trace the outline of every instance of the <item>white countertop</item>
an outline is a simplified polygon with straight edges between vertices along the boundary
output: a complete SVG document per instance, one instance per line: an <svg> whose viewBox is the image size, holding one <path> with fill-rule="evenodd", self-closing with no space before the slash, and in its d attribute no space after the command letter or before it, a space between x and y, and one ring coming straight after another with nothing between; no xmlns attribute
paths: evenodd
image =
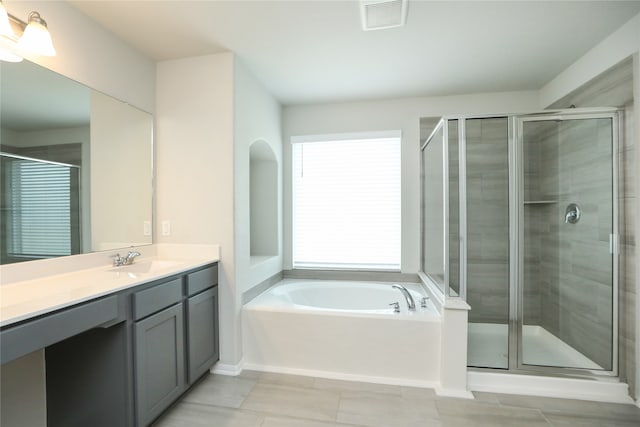
<svg viewBox="0 0 640 427"><path fill-rule="evenodd" d="M170 261L167 266L156 269L150 273L129 272L117 269L108 263L88 268L82 267L94 263L97 256L108 262L108 256L103 253L78 256L78 268L69 270L69 256L59 262L67 264L61 273L42 276L37 271L39 261L31 262L32 279L22 266L15 266L23 270L17 274L10 270L12 265L2 266L2 272L0 290L0 326L4 326L73 305L110 294L151 281L156 280L219 261L219 250L218 246L190 245L153 245L138 249L143 254L135 262L140 263L155 261ZM5 275L10 278L17 277L21 280L4 281Z"/></svg>

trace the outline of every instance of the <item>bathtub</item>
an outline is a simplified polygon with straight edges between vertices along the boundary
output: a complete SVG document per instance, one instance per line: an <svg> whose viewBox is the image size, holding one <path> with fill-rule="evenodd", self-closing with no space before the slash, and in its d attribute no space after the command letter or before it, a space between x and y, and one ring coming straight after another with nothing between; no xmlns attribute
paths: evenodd
<svg viewBox="0 0 640 427"><path fill-rule="evenodd" d="M429 300L423 309L420 302L427 294L420 284L404 284L416 301L416 311L409 312L403 294L388 283L342 281L285 279L246 304L242 310L244 367L249 369L347 380L432 387L439 381L441 317ZM396 313L390 303L400 303L400 313Z"/></svg>

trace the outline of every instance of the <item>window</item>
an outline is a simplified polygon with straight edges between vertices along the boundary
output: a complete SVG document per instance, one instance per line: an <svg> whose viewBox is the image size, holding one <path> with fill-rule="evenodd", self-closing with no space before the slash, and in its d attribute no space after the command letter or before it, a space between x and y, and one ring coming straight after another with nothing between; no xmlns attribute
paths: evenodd
<svg viewBox="0 0 640 427"><path fill-rule="evenodd" d="M77 167L45 161L3 155L3 170L6 166L6 182L7 188L8 221L11 225L7 241L8 246L7 251L10 256L19 257L48 257L72 254L72 201L78 196L73 193L73 181L77 181Z"/></svg>
<svg viewBox="0 0 640 427"><path fill-rule="evenodd" d="M332 135L316 137L293 137L293 268L314 268L400 270L401 234L401 214L400 131L369 134Z"/></svg>

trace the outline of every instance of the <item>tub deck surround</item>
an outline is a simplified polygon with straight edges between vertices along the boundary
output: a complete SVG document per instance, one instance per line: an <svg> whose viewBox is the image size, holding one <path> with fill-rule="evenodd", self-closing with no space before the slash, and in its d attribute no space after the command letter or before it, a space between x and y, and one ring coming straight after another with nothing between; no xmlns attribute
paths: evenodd
<svg viewBox="0 0 640 427"><path fill-rule="evenodd" d="M416 312L407 312L403 294L388 284L353 282L342 282L286 279L242 307L242 319L244 354L244 368L249 369L355 381L427 387L437 387L440 382L441 317L431 304L422 309L418 298ZM375 302L375 298L367 299L367 291L387 288L388 300ZM323 285L330 294L338 285L343 288L343 298L333 298L337 304L329 304L332 299L321 295ZM424 288L418 284L403 284L416 296L427 296ZM396 314L388 304L398 301L403 312ZM350 307L346 304L355 301ZM309 291L305 296L304 288Z"/></svg>
<svg viewBox="0 0 640 427"><path fill-rule="evenodd" d="M429 320L429 316L439 316L437 311L422 287L415 283L402 283L414 300L416 305L416 311L409 311L403 295L400 291L391 287L395 282L371 282L332 280L284 279L275 286L255 299L245 307L249 309L301 310L358 315L405 315L412 316L416 319ZM389 304L399 303L400 313L394 313L394 308ZM427 297L426 307L421 307L422 297Z"/></svg>
<svg viewBox="0 0 640 427"><path fill-rule="evenodd" d="M147 282L159 279L219 261L219 247L215 245L168 245L160 244L135 248L143 255L136 259L137 264L156 261L162 262L159 268L147 273L132 272L125 269L118 270L112 266L109 256L117 252L126 254L127 249L37 261L0 266L0 326L5 326L60 309L107 295Z"/></svg>

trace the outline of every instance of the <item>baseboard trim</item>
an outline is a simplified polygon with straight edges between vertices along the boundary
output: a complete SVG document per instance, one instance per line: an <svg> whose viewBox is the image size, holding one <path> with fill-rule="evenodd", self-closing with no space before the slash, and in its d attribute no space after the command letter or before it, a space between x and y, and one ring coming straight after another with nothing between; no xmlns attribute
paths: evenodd
<svg viewBox="0 0 640 427"><path fill-rule="evenodd" d="M475 398L472 392L467 390L456 390L446 389L439 386L435 387L435 389L437 396L450 397L468 399L474 400Z"/></svg>
<svg viewBox="0 0 640 427"><path fill-rule="evenodd" d="M234 365L218 362L210 369L210 373L231 376L238 376L242 372L244 368L244 363L242 359L239 363Z"/></svg>

